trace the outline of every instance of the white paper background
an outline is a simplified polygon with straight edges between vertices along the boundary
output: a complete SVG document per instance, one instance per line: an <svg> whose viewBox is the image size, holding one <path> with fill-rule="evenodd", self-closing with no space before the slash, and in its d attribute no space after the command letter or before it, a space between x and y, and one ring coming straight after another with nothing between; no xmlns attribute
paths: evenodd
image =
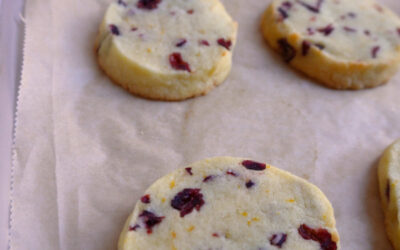
<svg viewBox="0 0 400 250"><path fill-rule="evenodd" d="M223 0L227 9L239 23L239 35L231 75L225 83L206 96L178 103L154 102L132 96L114 85L101 72L96 64L92 46L98 27L109 0L89 0L49 1L29 0L26 7L27 30L24 67L18 115L12 216L11 249L115 249L119 233L125 220L143 191L158 178L175 169L202 158L221 155L247 157L273 164L311 181L323 190L334 206L343 249L390 249L384 230L377 188L376 163L384 148L400 136L400 78L399 74L386 86L364 91L334 91L321 87L287 67L266 45L259 32L260 16L270 1ZM400 14L400 4L395 0L384 0L395 11Z"/></svg>

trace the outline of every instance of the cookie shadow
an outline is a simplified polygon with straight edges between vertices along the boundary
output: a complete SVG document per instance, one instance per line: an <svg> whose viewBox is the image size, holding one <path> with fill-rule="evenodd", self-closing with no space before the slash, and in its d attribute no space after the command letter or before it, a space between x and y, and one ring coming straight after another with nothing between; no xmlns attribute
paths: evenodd
<svg viewBox="0 0 400 250"><path fill-rule="evenodd" d="M379 191L378 184L377 172L379 161L379 157L373 163L369 172L365 196L365 200L364 200L367 212L367 217L369 220L369 237L371 244L371 249L376 250L388 249L387 250L393 249L387 237L384 224L384 216L381 204Z"/></svg>

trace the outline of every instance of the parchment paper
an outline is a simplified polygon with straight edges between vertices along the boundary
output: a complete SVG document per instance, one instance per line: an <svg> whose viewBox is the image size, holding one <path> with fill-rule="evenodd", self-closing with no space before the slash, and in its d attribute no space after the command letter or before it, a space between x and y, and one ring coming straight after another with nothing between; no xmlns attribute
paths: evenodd
<svg viewBox="0 0 400 250"><path fill-rule="evenodd" d="M383 250L391 248L384 232L383 217L379 201L376 172L377 161L385 147L400 136L400 73L383 87L361 91L335 91L324 88L287 67L278 56L267 47L259 32L260 16L270 1L250 0L224 0L227 10L239 23L239 34L232 72L226 82L206 96L178 103L154 102L132 96L110 82L96 65L92 43L109 0L85 0L51 1L29 0L26 7L26 27L25 54L17 117L11 221L11 249L115 249L120 231L126 218L145 189L158 178L177 168L206 157L226 155L250 158L272 164L307 179L321 188L334 205L342 249L366 249ZM396 0L381 0L387 5L400 15L400 3Z"/></svg>

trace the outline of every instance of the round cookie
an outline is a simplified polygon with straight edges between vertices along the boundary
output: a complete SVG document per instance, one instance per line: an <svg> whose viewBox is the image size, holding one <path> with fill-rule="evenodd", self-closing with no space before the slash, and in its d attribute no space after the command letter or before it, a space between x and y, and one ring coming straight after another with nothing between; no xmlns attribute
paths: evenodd
<svg viewBox="0 0 400 250"><path fill-rule="evenodd" d="M227 249L231 250L240 249L258 250L264 249L330 250L339 249L339 236L335 227L335 219L331 204L320 190L315 186L300 178L266 164L238 158L220 157L201 161L167 175L156 181L145 193L128 219L120 236L118 250L172 249Z"/></svg>
<svg viewBox="0 0 400 250"><path fill-rule="evenodd" d="M330 88L341 89L357 89L370 88L386 83L397 71L400 61L400 19L394 13L371 0L274 0L267 9L262 19L262 33L271 47L280 52L287 63Z"/></svg>
<svg viewBox="0 0 400 250"><path fill-rule="evenodd" d="M106 12L97 37L95 46L98 63L103 70L114 82L132 93L146 98L171 101L181 100L205 94L224 81L231 69L232 54L236 39L237 23L233 21L221 3L217 0L198 0L194 1L180 0L121 0L111 3Z"/></svg>
<svg viewBox="0 0 400 250"><path fill-rule="evenodd" d="M393 144L387 148L379 162L378 172L379 186L381 199L384 212L385 216L385 224L387 233L391 242L396 250L400 250L400 215L399 211L400 203L400 185L398 185L400 181L400 139Z"/></svg>

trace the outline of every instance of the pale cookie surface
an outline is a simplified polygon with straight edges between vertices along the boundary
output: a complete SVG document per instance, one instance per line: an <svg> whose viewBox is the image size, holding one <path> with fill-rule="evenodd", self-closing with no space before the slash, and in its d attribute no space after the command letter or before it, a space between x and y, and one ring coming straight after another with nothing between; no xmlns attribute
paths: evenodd
<svg viewBox="0 0 400 250"><path fill-rule="evenodd" d="M394 75L400 62L400 19L393 12L371 0L274 0L266 11L262 19L262 32L270 46L281 53L285 61L295 68L316 79L321 83L329 87L339 89L358 89L374 87L385 83Z"/></svg>
<svg viewBox="0 0 400 250"><path fill-rule="evenodd" d="M96 42L96 51L99 65L114 82L132 93L148 98L162 100L181 100L206 93L219 84L227 77L231 68L232 54L236 39L237 25L230 17L221 3L217 0L120 0L111 4L105 14Z"/></svg>
<svg viewBox="0 0 400 250"><path fill-rule="evenodd" d="M400 203L400 184L399 186L400 178L400 140L399 140L386 149L380 161L378 171L380 194L383 208L385 216L385 224L387 233L391 242L396 250L400 250L400 226L399 221L400 215L399 211Z"/></svg>
<svg viewBox="0 0 400 250"><path fill-rule="evenodd" d="M119 249L129 250L160 249L194 249L233 250L237 249L256 250L288 249L305 250L330 250L339 249L339 236L335 227L335 219L331 204L320 190L315 186L304 180L269 165L239 158L221 157L200 161L161 178L152 185L138 203L125 225L119 240Z"/></svg>

